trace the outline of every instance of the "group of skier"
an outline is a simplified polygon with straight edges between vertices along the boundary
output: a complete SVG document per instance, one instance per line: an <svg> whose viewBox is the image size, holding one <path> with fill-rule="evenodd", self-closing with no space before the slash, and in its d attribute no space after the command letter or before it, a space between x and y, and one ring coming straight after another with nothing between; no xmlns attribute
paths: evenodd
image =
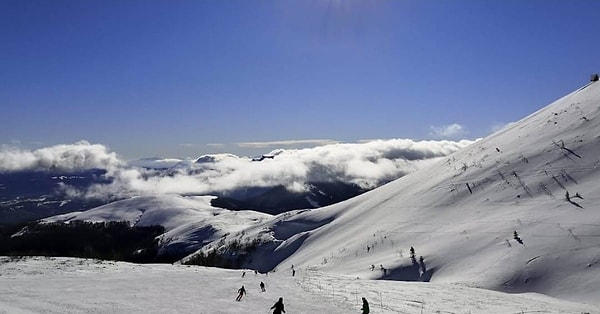
<svg viewBox="0 0 600 314"><path fill-rule="evenodd" d="M238 288L238 296L236 297L236 301L241 301L242 297L246 294L247 294L246 290L243 284L239 290ZM259 287L260 285L261 291L262 292L266 292L265 286L264 282L261 281Z"/></svg>
<svg viewBox="0 0 600 314"><path fill-rule="evenodd" d="M283 297L278 298L280 299L269 309L274 309L273 314L279 314L286 313L284 307L283 301ZM367 300L363 296L362 301L363 302L361 310L362 310L362 314L368 314L370 313L369 304ZM236 299L236 301L241 301L243 296L247 293L246 292L245 288L242 284L242 288L238 289L238 295ZM261 281L260 286L262 292L266 292L264 282Z"/></svg>
<svg viewBox="0 0 600 314"><path fill-rule="evenodd" d="M283 301L283 297L280 297L278 301L269 309L273 309L273 314L279 314L286 313L284 307ZM363 314L368 314L370 313L368 301L363 296L362 300L363 304L361 309ZM243 284L240 289L237 290L238 294L235 301L241 301L244 295L247 293L245 288ZM262 292L266 292L265 285L262 280L259 285ZM292 272L292 276L295 276L295 270L293 265L291 266ZM242 278L246 277L245 276L245 270L242 274ZM257 274L256 270L254 274Z"/></svg>
<svg viewBox="0 0 600 314"><path fill-rule="evenodd" d="M273 314L280 314L285 313L285 311L282 297L278 298L280 299L269 309L274 309ZM236 301L241 301L243 296L246 294L245 286L244 288L243 284L239 290L238 288L238 296L236 297ZM261 281L260 286L262 292L265 292L265 286L264 282Z"/></svg>

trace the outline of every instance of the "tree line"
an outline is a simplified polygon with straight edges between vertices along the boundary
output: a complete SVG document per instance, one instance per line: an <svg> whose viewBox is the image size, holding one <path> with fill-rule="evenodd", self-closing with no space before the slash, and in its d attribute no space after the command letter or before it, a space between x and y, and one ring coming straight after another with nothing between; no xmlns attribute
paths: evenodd
<svg viewBox="0 0 600 314"><path fill-rule="evenodd" d="M127 221L107 222L100 222L72 221L68 223L41 223L33 222L25 225L0 227L0 255L11 256L54 256L88 258L123 261L140 263L163 262L172 262L169 257L161 257L158 253L158 236L164 233L164 226L146 226L142 227L132 226Z"/></svg>

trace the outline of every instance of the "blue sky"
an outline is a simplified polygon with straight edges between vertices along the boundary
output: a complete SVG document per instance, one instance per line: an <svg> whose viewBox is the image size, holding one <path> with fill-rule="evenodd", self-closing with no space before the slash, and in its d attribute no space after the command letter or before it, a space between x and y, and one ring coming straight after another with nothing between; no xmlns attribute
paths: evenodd
<svg viewBox="0 0 600 314"><path fill-rule="evenodd" d="M598 56L600 45L600 1L343 1L339 0L275 1L24 1L0 0L0 144L34 148L83 140L103 144L125 158L156 156L173 157L197 156L213 152L231 152L242 155L255 155L276 148L302 147L325 141L354 142L369 139L409 138L414 139L473 139L491 134L493 127L521 119L587 82L591 73L600 71Z"/></svg>

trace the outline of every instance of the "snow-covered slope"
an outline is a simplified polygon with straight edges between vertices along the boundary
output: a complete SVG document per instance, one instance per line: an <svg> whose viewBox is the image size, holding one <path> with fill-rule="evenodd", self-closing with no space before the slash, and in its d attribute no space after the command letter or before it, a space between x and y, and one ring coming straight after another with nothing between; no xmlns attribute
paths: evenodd
<svg viewBox="0 0 600 314"><path fill-rule="evenodd" d="M145 226L160 225L164 227L166 232L161 236L161 247L162 253L177 252L191 252L212 241L228 233L243 230L258 223L272 220L272 215L250 211L241 211L235 212L211 206L210 202L214 197L210 196L188 197L166 194L160 194L152 196L141 196L115 202L82 212L74 212L45 219L46 222L68 222L74 220L79 220L96 222L113 221L128 221L133 226Z"/></svg>
<svg viewBox="0 0 600 314"><path fill-rule="evenodd" d="M511 292L537 292L573 300L598 303L597 292L600 287L600 121L600 83L593 83L580 89L497 133L473 144L438 163L347 201L324 208L280 215L267 226L263 225L244 231L249 238L254 234L264 237L265 227L279 245L271 252L259 251L270 256L279 269L317 267L323 271L369 278L430 281L438 283L457 283ZM416 250L415 263L408 257L411 245ZM512 237L515 230L524 244L520 244ZM421 255L423 259L424 268L418 260Z"/></svg>
<svg viewBox="0 0 600 314"><path fill-rule="evenodd" d="M178 265L140 265L117 262L64 258L42 258L13 259L0 257L0 313L18 314L27 313L196 313L203 314L242 313L273 313L269 309L280 297L284 298L286 313L325 313L336 314L359 313L364 296L370 304L371 313L404 313L408 314L431 313L484 313L488 314L531 313L563 314L600 313L600 308L588 305L576 304L536 294L509 295L492 291L445 284L423 283L409 283L358 279L346 276L337 276L313 271L299 272L294 278L288 273L273 273L268 275L248 273L241 279L241 271ZM236 292L244 284L247 293L240 302L235 302ZM258 285L262 281L266 286L266 292L261 292Z"/></svg>

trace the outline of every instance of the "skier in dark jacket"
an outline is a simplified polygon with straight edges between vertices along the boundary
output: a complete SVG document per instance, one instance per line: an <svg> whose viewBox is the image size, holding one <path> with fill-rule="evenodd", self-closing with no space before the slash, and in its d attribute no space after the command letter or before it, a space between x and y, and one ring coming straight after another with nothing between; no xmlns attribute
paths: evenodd
<svg viewBox="0 0 600 314"><path fill-rule="evenodd" d="M369 306L368 302L367 302L366 298L363 297L362 299L363 303L362 307L361 311L362 309L362 314L368 314L370 313Z"/></svg>
<svg viewBox="0 0 600 314"><path fill-rule="evenodd" d="M242 286L239 290L238 288L238 295L236 299L236 301L241 301L242 298L245 293L246 295L246 291L243 285Z"/></svg>
<svg viewBox="0 0 600 314"><path fill-rule="evenodd" d="M264 282L261 281L260 284L261 291L263 292L267 291L265 289L265 285Z"/></svg>
<svg viewBox="0 0 600 314"><path fill-rule="evenodd" d="M270 308L273 309L274 309L273 314L281 314L282 312L285 313L283 301L283 299L281 296L278 301Z"/></svg>

